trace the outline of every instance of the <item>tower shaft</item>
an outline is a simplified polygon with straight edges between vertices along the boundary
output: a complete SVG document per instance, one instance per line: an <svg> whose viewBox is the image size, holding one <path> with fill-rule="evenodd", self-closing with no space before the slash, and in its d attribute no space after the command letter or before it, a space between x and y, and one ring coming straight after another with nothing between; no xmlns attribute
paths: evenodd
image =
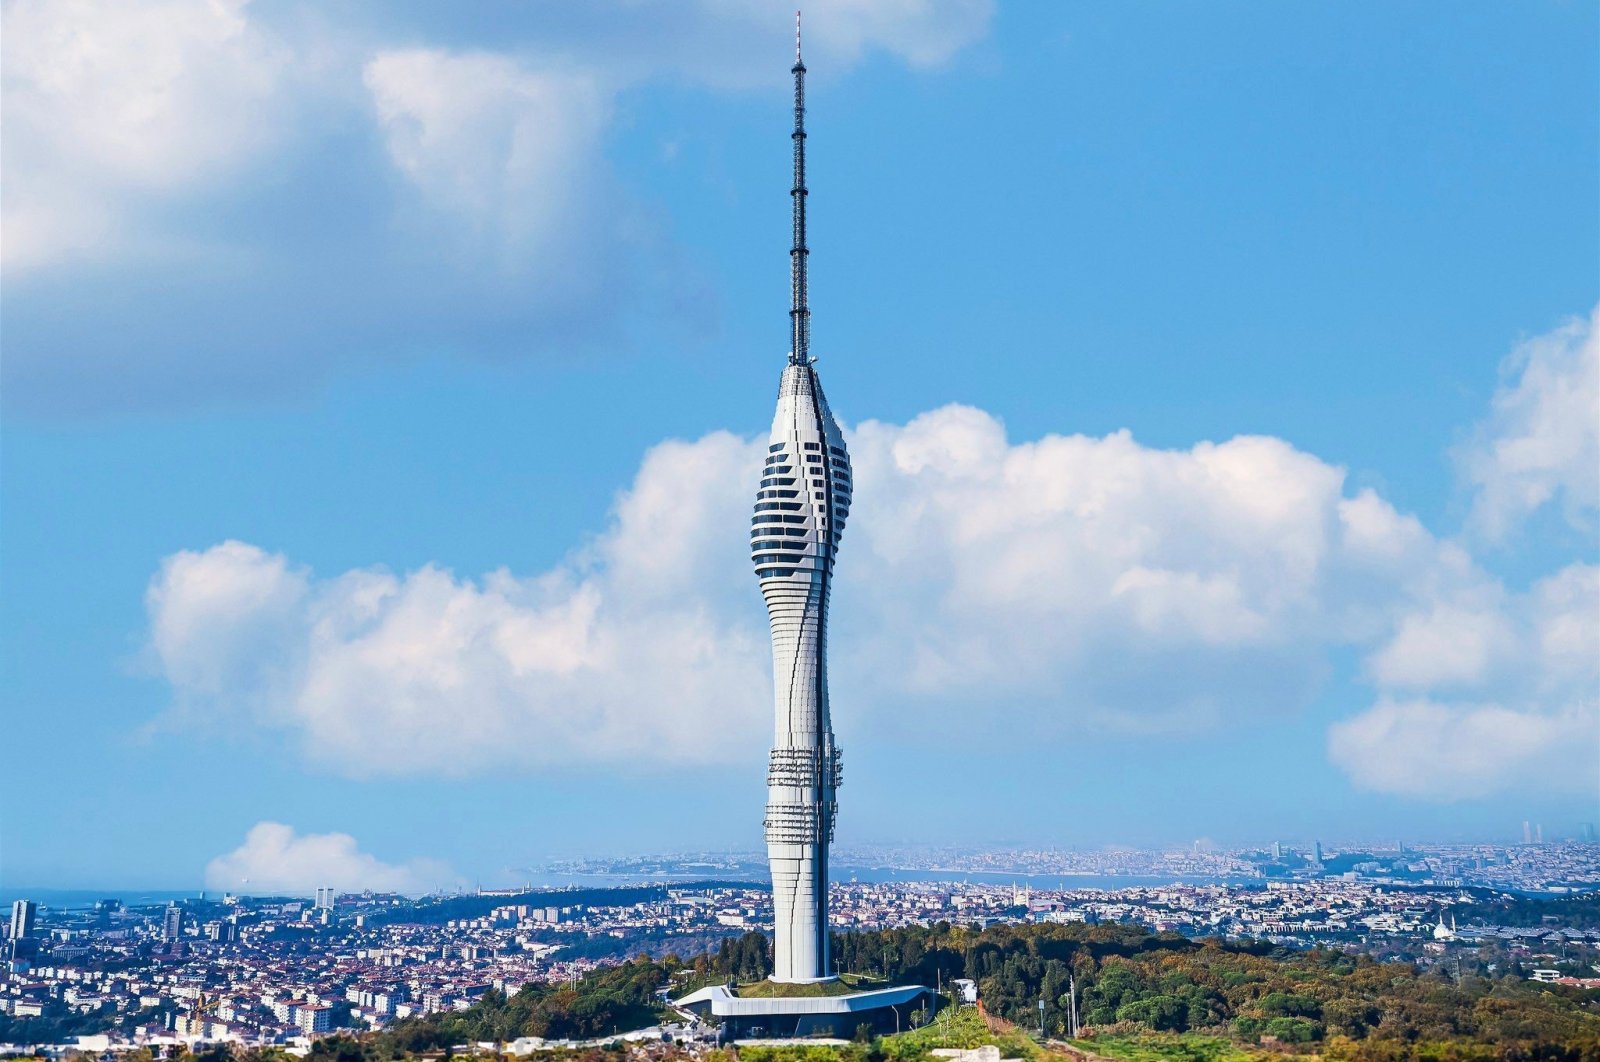
<svg viewBox="0 0 1600 1062"><path fill-rule="evenodd" d="M769 615L774 669L774 742L769 761L768 798L764 827L773 882L775 981L820 981L831 976L828 929L829 848L834 829L841 761L832 730L826 669L827 615L834 559L851 500L851 468L843 436L829 409L809 351L809 312L806 289L804 66L799 57L797 21L794 152L791 339L752 522L752 557Z"/></svg>

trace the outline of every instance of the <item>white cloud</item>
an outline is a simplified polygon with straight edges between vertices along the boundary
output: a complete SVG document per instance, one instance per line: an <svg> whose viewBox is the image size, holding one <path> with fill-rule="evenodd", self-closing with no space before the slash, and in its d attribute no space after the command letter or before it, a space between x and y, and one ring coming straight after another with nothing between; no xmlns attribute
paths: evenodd
<svg viewBox="0 0 1600 1062"><path fill-rule="evenodd" d="M1577 563L1539 581L1525 594L1512 594L1485 580L1458 593L1456 602L1420 602L1399 610L1394 635L1371 654L1367 666L1385 693L1373 707L1329 729L1329 756L1362 788L1441 800L1483 797L1510 788L1590 793L1600 789L1600 567Z"/></svg>
<svg viewBox="0 0 1600 1062"><path fill-rule="evenodd" d="M1436 801L1451 801L1488 796L1508 790L1593 794L1600 786L1600 701L1576 702L1552 713L1540 707L1510 707L1497 704L1447 704L1424 699L1401 701L1384 699L1368 710L1329 729L1329 755L1361 788Z"/></svg>
<svg viewBox="0 0 1600 1062"><path fill-rule="evenodd" d="M1472 747L1472 736L1520 711L1540 739L1523 746L1527 763L1586 718L1575 694L1594 680L1594 570L1575 565L1523 595L1509 594L1461 553L1367 490L1347 497L1342 471L1275 438L1245 437L1173 451L1142 447L1125 432L1011 443L995 417L953 405L898 426L869 421L850 434L860 496L839 565L833 660L845 731L888 726L913 704L924 721L961 716L972 741L1100 728L1149 733L1191 732L1299 710L1321 689L1333 647L1364 650L1382 703L1335 741L1336 762L1371 786L1400 774L1368 767L1361 743L1401 728L1437 690L1483 697L1475 715L1444 706L1445 752ZM374 568L321 579L281 558L237 542L167 559L149 592L152 648L181 703L290 730L314 759L361 774L616 762L691 763L746 761L763 745L769 684L765 632L743 540L760 443L719 433L652 449L603 535L553 570L527 578L501 571L470 581L430 566L400 576ZM1483 784L1523 777L1508 766ZM1440 746L1398 746L1437 757Z"/></svg>
<svg viewBox="0 0 1600 1062"><path fill-rule="evenodd" d="M1515 636L1497 602L1484 602L1480 608L1441 603L1424 612L1414 612L1404 616L1394 637L1370 659L1369 667L1377 681L1385 687L1418 688L1481 684L1497 660L1513 653Z"/></svg>
<svg viewBox="0 0 1600 1062"><path fill-rule="evenodd" d="M432 202L515 240L533 240L556 225L589 234L616 221L607 209L568 210L610 179L596 154L618 89L664 77L726 87L765 85L784 68L788 14L747 0L705 0L689 8L667 3L614 3L524 22L513 12L479 50L431 47L402 23L392 31L356 18L343 24L308 6L276 12L280 33L249 0L15 0L7 5L3 46L6 171L4 263L12 271L187 248L212 240L207 224L185 232L170 207L181 194L224 194L261 161L300 138L338 128L362 103L347 86L355 73L367 87L393 163ZM867 51L883 50L915 66L936 65L984 34L993 11L989 0L827 1L814 12L811 43L838 68L851 66ZM408 41L404 49L385 43L389 35Z"/></svg>
<svg viewBox="0 0 1600 1062"><path fill-rule="evenodd" d="M290 56L281 44L250 21L247 0L155 0L137 5L107 0L17 0L5 7L4 74L6 173L4 263L9 269L37 267L71 257L100 257L123 242L131 218L151 199L236 173L271 144L282 126L282 90Z"/></svg>
<svg viewBox="0 0 1600 1062"><path fill-rule="evenodd" d="M619 524L589 550L543 576L521 580L501 571L472 582L430 566L401 576L370 568L319 581L281 557L236 541L167 559L148 592L153 652L183 706L214 716L232 713L299 732L308 755L356 773L467 772L490 766L655 760L686 763L725 760L755 737L765 686L766 646L747 609L724 609L739 561L721 578L706 562L714 547L738 536L744 518L736 516L727 530L707 528L710 518L748 503L743 479L726 471L759 466L755 445L720 433L694 444L666 443L651 452L634 488L619 501Z"/></svg>
<svg viewBox="0 0 1600 1062"><path fill-rule="evenodd" d="M461 879L448 867L436 861L421 859L401 864L388 864L360 850L354 838L344 833L299 834L290 826L265 820L252 827L239 847L210 861L204 874L207 888L256 895L312 896L317 888L330 887L343 892L375 891L418 895L459 884Z"/></svg>
<svg viewBox="0 0 1600 1062"><path fill-rule="evenodd" d="M417 49L380 53L365 65L363 75L393 163L419 190L425 202L507 251L528 250L554 257L564 249L577 253L562 256L557 276L594 255L581 245L605 227L603 212L593 210L593 190L610 181L597 150L612 107L609 95L593 74L528 69L504 55Z"/></svg>
<svg viewBox="0 0 1600 1062"><path fill-rule="evenodd" d="M251 4L246 0L17 0L6 7L4 44L6 402L13 408L71 414L292 395L353 364L453 355L512 359L625 348L640 334L703 334L716 312L710 283L673 239L659 205L618 178L604 150L633 91L662 84L782 94L788 65L789 11L740 0L633 0L562 5L501 4L479 20L422 5L361 12L347 5ZM830 0L814 13L811 55L834 78L871 51L921 67L940 63L987 31L989 0Z"/></svg>
<svg viewBox="0 0 1600 1062"><path fill-rule="evenodd" d="M816 0L804 5L807 54L826 55L833 62L852 62L870 50L883 50L919 67L941 64L985 33L994 9L993 0ZM764 0L700 0L705 17L735 17L748 21L752 34L771 34L775 11L783 10Z"/></svg>
<svg viewBox="0 0 1600 1062"><path fill-rule="evenodd" d="M1459 456L1462 471L1475 492L1472 525L1492 542L1502 540L1533 512L1559 501L1568 520L1576 526L1592 526L1593 515L1600 502L1600 326L1599 306L1585 319L1577 318L1518 346L1501 367L1505 380L1493 397L1491 414Z"/></svg>
<svg viewBox="0 0 1600 1062"><path fill-rule="evenodd" d="M243 543L227 542L203 553L181 552L166 559L147 593L146 607L152 619L151 643L175 686L194 695L212 697L235 696L246 689L259 696L272 697L271 670L280 661L264 659L259 650L263 644L282 645L302 614L309 587L305 572L291 570L284 558L271 556Z"/></svg>

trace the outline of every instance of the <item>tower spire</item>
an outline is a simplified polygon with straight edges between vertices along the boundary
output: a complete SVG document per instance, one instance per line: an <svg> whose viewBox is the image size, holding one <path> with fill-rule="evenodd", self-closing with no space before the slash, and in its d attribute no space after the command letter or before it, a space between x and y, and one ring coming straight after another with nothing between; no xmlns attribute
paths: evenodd
<svg viewBox="0 0 1600 1062"><path fill-rule="evenodd" d="M792 71L794 79L793 185L792 189L791 308L791 348L789 359L791 364L809 364L809 314L807 284L806 203L808 193L805 182L804 78L806 70L801 57L801 15L796 11L796 58Z"/></svg>

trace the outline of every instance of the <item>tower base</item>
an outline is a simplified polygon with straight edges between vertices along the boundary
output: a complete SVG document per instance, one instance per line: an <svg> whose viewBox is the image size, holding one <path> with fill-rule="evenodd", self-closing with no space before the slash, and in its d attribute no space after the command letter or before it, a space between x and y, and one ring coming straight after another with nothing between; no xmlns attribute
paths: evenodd
<svg viewBox="0 0 1600 1062"><path fill-rule="evenodd" d="M875 1036L911 1030L911 1015L919 1009L934 1010L937 995L926 986L912 985L826 996L737 996L724 985L704 987L674 1002L675 1006L721 1028L722 1040L757 1039L854 1038L862 1025L867 1025Z"/></svg>

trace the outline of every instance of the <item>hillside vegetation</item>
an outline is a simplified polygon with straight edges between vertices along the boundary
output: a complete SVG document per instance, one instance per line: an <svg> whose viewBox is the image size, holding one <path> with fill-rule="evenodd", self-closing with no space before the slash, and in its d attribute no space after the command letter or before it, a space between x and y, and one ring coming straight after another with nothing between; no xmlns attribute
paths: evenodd
<svg viewBox="0 0 1600 1062"><path fill-rule="evenodd" d="M1065 1035L1069 980L1076 976L1085 1047L1110 1056L1132 1059L1153 1056L1209 1062L1262 1048L1368 1062L1486 1059L1600 1062L1600 993L1518 980L1464 976L1459 984L1442 971L1325 951L1297 952L1252 942L1196 941L1128 926L1010 925L976 929L944 924L839 936L834 947L845 967L931 985L962 977L975 979L989 1015L1037 1029L1041 998L1048 1037ZM675 996L691 985L734 979L747 986L770 973L768 941L754 932L693 959L637 960L593 973L574 986L530 986L510 1000L493 994L465 1012L399 1022L369 1044L373 1055L390 1058L452 1044L526 1036L589 1038L648 1024L655 1013L655 989L670 986Z"/></svg>

